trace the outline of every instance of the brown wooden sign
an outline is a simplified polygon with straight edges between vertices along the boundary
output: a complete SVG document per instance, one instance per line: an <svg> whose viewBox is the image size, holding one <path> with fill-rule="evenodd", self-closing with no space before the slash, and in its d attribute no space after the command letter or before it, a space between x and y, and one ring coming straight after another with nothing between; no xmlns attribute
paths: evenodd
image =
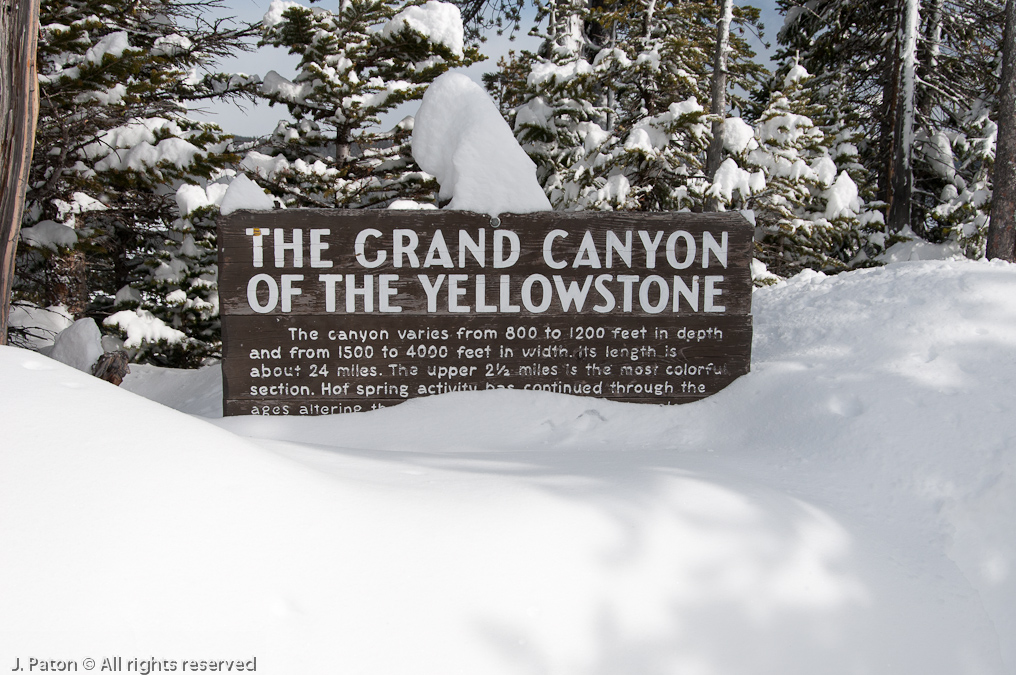
<svg viewBox="0 0 1016 675"><path fill-rule="evenodd" d="M548 391L643 403L682 403L710 396L750 370L751 226L738 214L548 213L490 216L457 211L385 211L285 210L268 212L236 212L219 222L219 287L223 334L224 414L312 415L362 411L396 404L414 397L450 392L505 388Z"/></svg>

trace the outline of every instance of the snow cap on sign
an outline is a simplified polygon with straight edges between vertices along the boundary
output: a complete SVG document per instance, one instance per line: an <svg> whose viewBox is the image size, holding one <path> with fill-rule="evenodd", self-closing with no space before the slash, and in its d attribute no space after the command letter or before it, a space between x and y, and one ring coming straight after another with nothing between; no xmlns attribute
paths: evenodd
<svg viewBox="0 0 1016 675"><path fill-rule="evenodd" d="M275 201L245 175L239 174L230 184L220 204L220 214L224 216L241 209L250 210L273 210Z"/></svg>
<svg viewBox="0 0 1016 675"><path fill-rule="evenodd" d="M551 210L549 201L536 179L536 166L520 147L508 125L484 90L465 75L446 72L432 83L425 94L415 122L412 144L413 156L423 170L435 176L440 184L440 197L451 200L447 208L496 215L500 213L526 213Z"/></svg>

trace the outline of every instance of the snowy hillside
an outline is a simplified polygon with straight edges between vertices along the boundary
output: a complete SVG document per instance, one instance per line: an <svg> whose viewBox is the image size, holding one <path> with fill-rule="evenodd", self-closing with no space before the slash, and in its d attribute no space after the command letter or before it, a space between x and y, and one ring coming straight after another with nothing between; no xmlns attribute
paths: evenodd
<svg viewBox="0 0 1016 675"><path fill-rule="evenodd" d="M221 419L217 369L190 372L138 367L119 389L29 351L0 348L0 393L6 425L0 463L0 661L8 668L31 657L75 661L106 658L256 660L258 673L325 674L803 675L857 673L942 675L1016 673L1016 300L1016 267L1000 263L916 262L828 277L811 272L755 294L753 372L712 398L680 407L641 406L550 394L507 392L447 394L353 417Z"/></svg>

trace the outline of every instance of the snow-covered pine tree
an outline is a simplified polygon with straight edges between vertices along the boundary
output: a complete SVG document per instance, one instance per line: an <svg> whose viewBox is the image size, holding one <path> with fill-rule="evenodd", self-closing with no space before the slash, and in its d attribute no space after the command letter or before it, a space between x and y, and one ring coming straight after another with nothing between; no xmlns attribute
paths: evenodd
<svg viewBox="0 0 1016 675"><path fill-rule="evenodd" d="M455 5L432 0L422 4L400 0L342 0L335 11L278 0L273 1L263 21L262 44L283 48L300 57L297 76L291 81L273 71L266 75L260 93L271 103L286 106L296 122L281 122L268 143L247 155L241 166L286 203L298 206L361 208L386 204L396 199L431 199L437 185L414 164L410 151L411 121L405 121L389 132L377 131L380 116L404 102L419 99L429 83L450 67L466 65L480 58L475 48L464 48L461 17Z"/></svg>
<svg viewBox="0 0 1016 675"><path fill-rule="evenodd" d="M207 225L196 228L179 220L175 196L180 186L214 181L236 157L228 152L228 139L216 126L195 122L187 118L187 105L242 92L251 81L209 71L216 59L242 49L253 28L205 18L219 3L212 0L52 0L42 4L38 63L41 106L15 289L17 299L43 307L64 306L76 317L91 316L101 321L120 308L112 324L125 332L138 360L191 366L218 350L217 310L210 298L214 297L214 230Z"/></svg>
<svg viewBox="0 0 1016 675"><path fill-rule="evenodd" d="M995 163L998 126L991 118L995 116L987 101L980 101L971 106L964 120L960 120L955 130L937 132L933 137L919 136L918 142L930 167L937 172L942 186L931 211L934 229L944 239L956 241L966 256L976 259L985 254L990 210L993 194L993 168Z"/></svg>
<svg viewBox="0 0 1016 675"><path fill-rule="evenodd" d="M785 77L780 89L771 93L769 103L756 122L755 139L746 145L742 165L761 168L765 175L765 187L746 202L756 217L756 256L773 272L781 276L789 276L807 268L825 271L840 271L865 262L878 252L883 241L881 212L867 207L858 189L857 181L863 182L863 169L856 164L856 138L839 128L823 129L820 124L825 117L824 106L813 102L814 89L809 84L810 76L802 66L796 64Z"/></svg>
<svg viewBox="0 0 1016 675"><path fill-rule="evenodd" d="M486 77L489 90L497 80L502 85L499 98L523 102L516 110L507 111L509 120L513 121L517 138L537 165L537 176L556 208L571 208L587 204L591 195L604 196L597 192L608 180L599 172L617 141L608 131L611 115L600 73L595 73L588 56L596 51L584 29L590 22L590 11L584 0L553 0L541 8L537 19L546 21L542 44L536 53L524 52L501 64L500 77Z"/></svg>
<svg viewBox="0 0 1016 675"><path fill-rule="evenodd" d="M632 67L621 70L622 115L627 114L624 163L633 186L640 186L638 208L644 210L723 208L730 204L707 194L710 189L708 158L713 129L730 127L731 121L727 116L732 110L745 110L746 104L740 92L754 90L766 71L754 61L754 54L744 37L745 31L758 31L758 10L749 6L731 7L729 17L723 3L709 2L670 3L659 5L649 1L642 16L642 34L633 33L625 39L637 47L628 57ZM712 104L714 87L723 85L722 114L705 117L707 108ZM725 26L724 59L716 61L718 37ZM725 70L723 78L715 77L717 64ZM718 159L730 158L721 146Z"/></svg>
<svg viewBox="0 0 1016 675"><path fill-rule="evenodd" d="M716 37L717 5L708 1L657 4L654 0L610 3L559 0L542 7L541 20L548 20L539 52L521 56L529 75L515 122L516 136L538 164L540 179L556 208L601 208L653 210L701 207L708 184L703 172L709 129L701 101L708 101L712 55ZM753 29L759 13L751 7L736 8L727 65L730 82L742 91L750 90L765 70L751 59L755 55L738 31ZM732 93L727 104L743 108L744 100Z"/></svg>
<svg viewBox="0 0 1016 675"><path fill-rule="evenodd" d="M815 0L802 4L789 0L779 0L787 19L778 39L783 48L776 54L785 65L778 76L783 77L797 58L815 76L814 85L829 113L862 131L858 160L867 168L872 183L860 187L887 204L895 194L897 206L906 189L899 189L904 146L912 139L910 170L912 177L909 228L904 229L936 242L961 236L950 222L935 215L938 208L950 202L955 173L964 185L978 183L979 162L962 163L959 153L953 153L954 166L948 171L941 166L943 137L959 144L976 118L975 109L987 102L989 110L994 108L1001 40L1001 2L997 0L927 0L921 4L916 31L910 31L905 19L914 17L909 0L887 3L874 0ZM905 120L908 78L913 82L913 136L907 136Z"/></svg>

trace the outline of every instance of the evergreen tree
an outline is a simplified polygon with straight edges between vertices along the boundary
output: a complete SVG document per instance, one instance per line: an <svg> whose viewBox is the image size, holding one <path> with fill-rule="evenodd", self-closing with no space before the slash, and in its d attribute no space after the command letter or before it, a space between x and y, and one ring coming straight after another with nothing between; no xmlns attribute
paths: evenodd
<svg viewBox="0 0 1016 675"><path fill-rule="evenodd" d="M940 232L941 236L957 242L969 258L980 258L985 252L993 194L993 169L995 162L998 125L992 120L987 102L981 101L974 104L955 131L939 132L930 138L918 137L930 167L937 171L942 186L931 211L935 231Z"/></svg>
<svg viewBox="0 0 1016 675"><path fill-rule="evenodd" d="M928 0L918 14L909 0L886 3L873 0L813 0L804 4L779 0L787 19L778 39L783 48L777 54L784 64L779 76L784 76L797 58L815 77L814 84L829 114L861 131L863 140L858 146L860 162L867 168L871 183L860 186L863 192L871 191L895 216L891 230L918 235L936 241L964 236L953 224L935 213L951 200L952 186L977 184L981 162L962 162L960 153L952 153L953 166L946 171L942 165L942 138L960 144L978 118L976 110L986 102L989 110L994 108L1002 28L1000 0ZM900 181L910 177L909 187Z"/></svg>
<svg viewBox="0 0 1016 675"><path fill-rule="evenodd" d="M787 75L780 90L771 94L769 104L757 120L755 137L741 163L765 171L765 188L750 198L747 205L754 210L757 228L757 256L773 273L789 276L805 268L827 271L839 271L864 262L879 252L883 241L881 212L868 208L858 188L858 182L863 183L863 168L856 164L856 136L845 132L840 128L823 128L820 123L825 116L825 107L812 101L814 89L809 86L810 75L798 64Z"/></svg>
<svg viewBox="0 0 1016 675"><path fill-rule="evenodd" d="M213 0L52 0L42 4L38 65L41 97L36 153L32 168L15 291L18 300L42 306L64 305L75 317L90 316L102 320L118 309L135 309L127 314L119 313L112 325L133 325L140 360L191 365L218 351L217 312L214 301L214 230L207 224L199 228L178 220L175 196L180 186L216 180L236 157L228 152L228 139L216 126L194 122L187 117L187 104L242 93L252 85L247 79L207 71L216 59L242 49L253 29L205 19L208 12L219 5Z"/></svg>
<svg viewBox="0 0 1016 675"><path fill-rule="evenodd" d="M421 98L427 85L450 67L470 64L480 57L474 48L464 49L461 19L456 6L433 0L420 5L399 0L342 0L337 12L274 0L264 20L262 44L285 48L301 57L297 76L291 81L272 71L266 75L260 93L272 103L286 105L296 122L281 122L268 143L247 155L242 166L286 203L298 206L367 207L385 204L399 198L430 199L437 185L414 164L409 146L412 128L409 119L389 132L376 132L380 116L404 102Z"/></svg>
<svg viewBox="0 0 1016 675"><path fill-rule="evenodd" d="M708 121L701 102L709 100L718 7L712 2L648 3L635 2L587 5L579 0L560 0L541 7L540 21L546 21L542 47L535 53L524 53L508 66L528 72L521 105L515 118L516 135L537 163L540 179L556 208L603 208L652 210L700 207L709 183L704 174L705 150L710 140ZM765 71L751 59L755 55L737 32L731 36L727 64L732 91L749 91ZM733 23L741 31L755 27L758 11L745 6L734 11ZM746 101L732 93L727 104L743 110Z"/></svg>

